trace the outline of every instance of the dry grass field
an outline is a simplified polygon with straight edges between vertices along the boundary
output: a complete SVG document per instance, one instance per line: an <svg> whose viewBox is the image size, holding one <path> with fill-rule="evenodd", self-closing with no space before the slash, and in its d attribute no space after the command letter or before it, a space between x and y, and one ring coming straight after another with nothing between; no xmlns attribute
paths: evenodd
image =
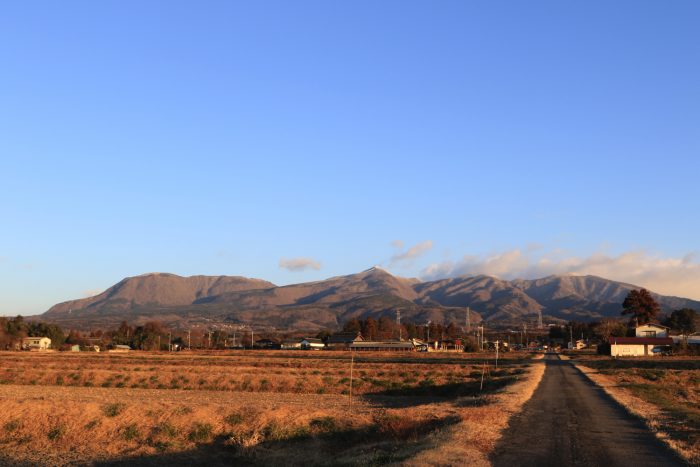
<svg viewBox="0 0 700 467"><path fill-rule="evenodd" d="M0 463L11 465L199 465L263 464L314 465L448 464L460 459L483 466L509 416L529 397L541 376L543 365L531 362L530 355L506 354L495 369L493 355L485 368L483 355L459 354L356 354L353 366L352 398L350 394L350 355L346 352L292 352L270 351L205 354L132 353L128 354L0 353ZM487 370L481 390L481 375Z"/></svg>
<svg viewBox="0 0 700 467"><path fill-rule="evenodd" d="M660 438L665 441L693 465L700 465L700 357L656 357L616 359L598 356L583 356L574 359L579 368L629 410L644 419Z"/></svg>

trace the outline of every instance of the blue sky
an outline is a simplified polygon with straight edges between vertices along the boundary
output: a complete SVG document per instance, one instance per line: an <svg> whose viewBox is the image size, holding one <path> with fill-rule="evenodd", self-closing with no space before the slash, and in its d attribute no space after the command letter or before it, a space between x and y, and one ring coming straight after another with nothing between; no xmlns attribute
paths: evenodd
<svg viewBox="0 0 700 467"><path fill-rule="evenodd" d="M378 264L402 276L438 277L483 272L506 277L545 275L549 273L594 273L651 287L659 291L700 298L699 234L700 114L700 3L693 1L636 1L511 1L195 2L191 1L15 2L2 4L0 20L0 314L39 314L55 303L102 290L124 277L149 272L246 275L285 284L356 272Z"/></svg>

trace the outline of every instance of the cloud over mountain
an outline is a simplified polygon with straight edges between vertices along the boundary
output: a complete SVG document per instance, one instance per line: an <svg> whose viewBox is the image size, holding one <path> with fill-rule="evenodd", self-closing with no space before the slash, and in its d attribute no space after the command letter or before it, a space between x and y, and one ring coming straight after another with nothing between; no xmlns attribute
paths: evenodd
<svg viewBox="0 0 700 467"><path fill-rule="evenodd" d="M419 257L428 251L432 249L433 243L431 240L426 240L411 247L404 252L393 255L390 259L390 265L394 266L403 263L407 263ZM403 247L403 242L394 241L394 246L399 247Z"/></svg>
<svg viewBox="0 0 700 467"><path fill-rule="evenodd" d="M305 257L298 257L296 258L288 258L290 259L282 258L279 261L279 267L283 269L287 269L288 271L295 272L303 271L309 269L320 270L321 266L319 262L311 258Z"/></svg>
<svg viewBox="0 0 700 467"><path fill-rule="evenodd" d="M434 279L479 274L491 275L505 279L513 279L517 278L530 279L556 274L589 274L644 286L663 294L681 296L700 299L700 264L694 254L688 254L681 258L667 257L651 254L645 251L631 251L616 255L596 253L586 257L568 256L559 251L539 251L535 249L513 249L486 256L482 255L466 255L456 262L450 261L432 264L423 270L422 277L429 280Z"/></svg>

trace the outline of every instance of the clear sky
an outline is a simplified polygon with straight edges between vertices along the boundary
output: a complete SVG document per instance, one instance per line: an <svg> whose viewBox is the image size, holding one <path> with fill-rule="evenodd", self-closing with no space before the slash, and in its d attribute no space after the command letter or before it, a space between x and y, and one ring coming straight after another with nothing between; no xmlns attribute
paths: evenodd
<svg viewBox="0 0 700 467"><path fill-rule="evenodd" d="M0 13L0 314L38 314L57 302L97 293L124 277L155 271L180 274L245 275L284 284L358 272L378 263L399 275L429 278L482 272L503 277L533 277L556 273L592 273L651 287L657 291L700 298L700 187L700 1L243 1L121 1L3 2Z"/></svg>

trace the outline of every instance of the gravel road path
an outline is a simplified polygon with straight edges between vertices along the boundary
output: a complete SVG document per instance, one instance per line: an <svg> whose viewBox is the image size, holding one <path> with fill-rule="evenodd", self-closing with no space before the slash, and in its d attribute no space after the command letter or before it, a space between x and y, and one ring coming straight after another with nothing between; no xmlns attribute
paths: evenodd
<svg viewBox="0 0 700 467"><path fill-rule="evenodd" d="M491 459L495 467L530 466L637 466L680 466L685 465L675 454L653 435L641 421L630 415L568 362L559 360L557 355L549 354L544 361L546 368L543 379L531 399L524 407L522 412L513 418L504 436L498 444Z"/></svg>

